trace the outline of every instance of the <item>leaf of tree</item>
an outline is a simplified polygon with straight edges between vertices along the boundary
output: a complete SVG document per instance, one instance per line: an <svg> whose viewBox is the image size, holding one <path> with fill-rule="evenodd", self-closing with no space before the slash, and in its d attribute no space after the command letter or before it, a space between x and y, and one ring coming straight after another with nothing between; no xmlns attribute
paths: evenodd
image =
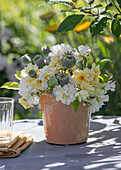
<svg viewBox="0 0 121 170"><path fill-rule="evenodd" d="M121 7L121 0L117 0L118 3Z"/></svg>
<svg viewBox="0 0 121 170"><path fill-rule="evenodd" d="M71 15L69 16L60 24L58 29L57 32L63 32L73 30L76 26L83 18L85 15L79 15L75 14L77 15Z"/></svg>
<svg viewBox="0 0 121 170"><path fill-rule="evenodd" d="M106 11L110 10L114 10L115 9L115 5L114 7L113 3L109 3L105 8Z"/></svg>
<svg viewBox="0 0 121 170"><path fill-rule="evenodd" d="M102 69L107 62L111 62L111 60L109 59L103 59L99 61L95 64L100 66L100 70L102 70Z"/></svg>
<svg viewBox="0 0 121 170"><path fill-rule="evenodd" d="M16 71L17 74L14 74L17 79L20 80L21 80L21 71Z"/></svg>
<svg viewBox="0 0 121 170"><path fill-rule="evenodd" d="M19 90L18 85L20 85L16 82L8 82L4 84L1 88L3 88L15 90Z"/></svg>
<svg viewBox="0 0 121 170"><path fill-rule="evenodd" d="M93 38L96 34L97 35L101 33L104 32L105 28L106 30L107 22L107 17L101 17L103 18L98 17L96 18L92 21L92 22L90 26L90 32Z"/></svg>
<svg viewBox="0 0 121 170"><path fill-rule="evenodd" d="M61 10L61 12L71 12L76 13L74 12L79 12L79 9L68 9L64 10Z"/></svg>
<svg viewBox="0 0 121 170"><path fill-rule="evenodd" d="M48 1L41 4L44 5L52 5L56 4L69 6L73 7L73 4L76 4L73 2L69 2L65 0L66 1L60 1L54 0L56 1Z"/></svg>
<svg viewBox="0 0 121 170"><path fill-rule="evenodd" d="M104 83L104 84L108 82L110 77L109 76L105 74L101 74L101 75L97 77L99 77L101 82Z"/></svg>
<svg viewBox="0 0 121 170"><path fill-rule="evenodd" d="M119 37L121 33L121 25L119 20L117 16L118 15L115 15L113 21L112 22L111 29L113 34L117 37Z"/></svg>
<svg viewBox="0 0 121 170"><path fill-rule="evenodd" d="M85 0L89 5L93 4L95 0Z"/></svg>

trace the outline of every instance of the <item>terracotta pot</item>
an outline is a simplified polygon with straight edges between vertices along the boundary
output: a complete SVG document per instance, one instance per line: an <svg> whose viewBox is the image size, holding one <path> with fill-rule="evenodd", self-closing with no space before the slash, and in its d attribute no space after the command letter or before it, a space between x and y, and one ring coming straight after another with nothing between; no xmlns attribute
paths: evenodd
<svg viewBox="0 0 121 170"><path fill-rule="evenodd" d="M45 131L46 141L50 143L57 144L65 144L63 145L70 144L76 144L86 142L88 137L89 127L90 115L88 112L88 108L81 103L80 104L80 105L77 112L75 112L72 105L67 105L63 104L59 101L58 103L54 95L41 94L40 97L42 111L45 129Z"/></svg>

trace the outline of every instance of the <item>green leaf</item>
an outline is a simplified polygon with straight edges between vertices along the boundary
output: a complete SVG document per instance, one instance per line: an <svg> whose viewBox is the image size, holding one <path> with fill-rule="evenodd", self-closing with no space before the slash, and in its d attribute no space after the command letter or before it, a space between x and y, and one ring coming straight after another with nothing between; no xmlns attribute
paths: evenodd
<svg viewBox="0 0 121 170"><path fill-rule="evenodd" d="M100 66L100 70L102 70L102 69L107 62L111 62L111 60L109 59L103 59L99 61L95 64Z"/></svg>
<svg viewBox="0 0 121 170"><path fill-rule="evenodd" d="M1 88L3 88L15 90L19 90L18 84L19 85L17 82L8 82L4 84Z"/></svg>
<svg viewBox="0 0 121 170"><path fill-rule="evenodd" d="M115 9L115 5L114 7L113 3L109 3L105 8L106 11L111 10L111 11Z"/></svg>
<svg viewBox="0 0 121 170"><path fill-rule="evenodd" d="M119 37L121 33L121 25L119 20L117 16L118 15L114 15L114 18L112 22L111 29L113 34L117 37Z"/></svg>
<svg viewBox="0 0 121 170"><path fill-rule="evenodd" d="M95 0L85 0L89 5L93 4Z"/></svg>
<svg viewBox="0 0 121 170"><path fill-rule="evenodd" d="M72 104L75 111L76 113L79 107L79 100L77 99L70 104Z"/></svg>
<svg viewBox="0 0 121 170"><path fill-rule="evenodd" d="M83 19L84 15L71 15L69 16L60 24L58 29L57 32L63 32L73 30L79 22Z"/></svg>
<svg viewBox="0 0 121 170"><path fill-rule="evenodd" d="M69 2L65 0L66 1L58 1L54 0L56 1L48 1L41 4L44 5L52 5L56 4L69 6L74 7L72 6L76 3L72 2Z"/></svg>
<svg viewBox="0 0 121 170"><path fill-rule="evenodd" d="M118 3L121 7L121 0L117 0Z"/></svg>
<svg viewBox="0 0 121 170"><path fill-rule="evenodd" d="M100 79L102 84L103 82L104 84L108 82L110 77L109 76L105 74L100 74L102 75L98 76Z"/></svg>
<svg viewBox="0 0 121 170"><path fill-rule="evenodd" d="M112 14L110 12L106 12L105 15L108 17L112 17Z"/></svg>
<svg viewBox="0 0 121 170"><path fill-rule="evenodd" d="M54 87L54 86L58 85L58 79L57 81L56 77L53 77L49 79L48 82L48 86L50 87Z"/></svg>
<svg viewBox="0 0 121 170"><path fill-rule="evenodd" d="M21 80L21 71L16 71L17 74L14 74L17 79L20 80Z"/></svg>
<svg viewBox="0 0 121 170"><path fill-rule="evenodd" d="M79 9L69 9L65 10L61 10L61 12L71 12L76 13L74 12L79 12Z"/></svg>
<svg viewBox="0 0 121 170"><path fill-rule="evenodd" d="M98 34L103 33L106 28L107 24L107 17L99 17L95 18L92 22L90 26L90 32L93 38L96 34L97 36Z"/></svg>

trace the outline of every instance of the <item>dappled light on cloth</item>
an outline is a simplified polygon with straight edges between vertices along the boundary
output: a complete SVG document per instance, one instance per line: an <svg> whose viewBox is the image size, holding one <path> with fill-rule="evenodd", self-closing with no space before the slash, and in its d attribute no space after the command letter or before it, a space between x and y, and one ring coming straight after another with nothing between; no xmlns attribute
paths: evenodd
<svg viewBox="0 0 121 170"><path fill-rule="evenodd" d="M74 145L54 145L50 144L45 141L44 132L44 128L41 119L37 119L14 121L14 129L21 131L25 131L26 133L30 133L35 136L33 144L24 151L16 160L12 159L2 159L0 167L3 167L10 170L17 169L18 165L20 169L26 168L33 170L43 169L43 170L47 169L49 170L53 169L66 170L70 169L75 170L79 170L83 169L88 170L103 170L101 169L108 170L114 170L121 169L121 117L105 116L95 116L91 118L90 127L89 138L87 143Z"/></svg>

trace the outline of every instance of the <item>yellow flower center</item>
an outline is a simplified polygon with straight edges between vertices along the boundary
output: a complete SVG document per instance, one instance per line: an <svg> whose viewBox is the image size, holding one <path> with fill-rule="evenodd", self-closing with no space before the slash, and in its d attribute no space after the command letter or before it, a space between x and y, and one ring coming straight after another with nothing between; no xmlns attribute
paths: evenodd
<svg viewBox="0 0 121 170"><path fill-rule="evenodd" d="M41 80L37 80L37 83L40 84L43 82Z"/></svg>
<svg viewBox="0 0 121 170"><path fill-rule="evenodd" d="M82 81L86 80L85 79L84 75L82 75L78 78Z"/></svg>

